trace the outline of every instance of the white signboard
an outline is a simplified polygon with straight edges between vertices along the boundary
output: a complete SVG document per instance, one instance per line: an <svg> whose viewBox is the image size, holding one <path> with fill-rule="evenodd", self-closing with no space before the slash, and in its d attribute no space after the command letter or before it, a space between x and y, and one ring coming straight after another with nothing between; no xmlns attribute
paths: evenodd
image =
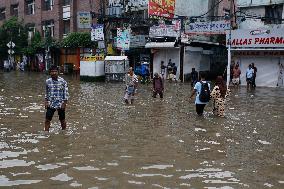
<svg viewBox="0 0 284 189"><path fill-rule="evenodd" d="M103 24L95 24L97 25L92 25L91 38L92 41L103 41L104 39L104 31L103 31L104 29Z"/></svg>
<svg viewBox="0 0 284 189"><path fill-rule="evenodd" d="M201 22L189 23L185 25L185 33L195 33L193 34L200 33L217 34L224 34L226 30L229 30L230 28L230 23L231 22L223 20L225 21L219 21L205 22Z"/></svg>
<svg viewBox="0 0 284 189"><path fill-rule="evenodd" d="M240 48L251 47L256 48L254 47L261 48L275 48L284 47L284 30L282 29L262 29L246 30L240 29L238 30L232 30L231 35L231 47ZM229 36L229 32L227 31L226 39L227 41L227 46L228 44Z"/></svg>
<svg viewBox="0 0 284 189"><path fill-rule="evenodd" d="M179 24L171 25L166 25L162 24L158 26L154 26L150 27L149 36L150 37L162 37L160 36L165 37L163 36L172 37L179 37L180 35L180 31Z"/></svg>
<svg viewBox="0 0 284 189"><path fill-rule="evenodd" d="M90 12L78 12L77 14L78 28L83 29L90 29L91 27L91 16Z"/></svg>
<svg viewBox="0 0 284 189"><path fill-rule="evenodd" d="M7 42L7 47L12 48L16 47L15 46L15 45L11 40L8 44Z"/></svg>

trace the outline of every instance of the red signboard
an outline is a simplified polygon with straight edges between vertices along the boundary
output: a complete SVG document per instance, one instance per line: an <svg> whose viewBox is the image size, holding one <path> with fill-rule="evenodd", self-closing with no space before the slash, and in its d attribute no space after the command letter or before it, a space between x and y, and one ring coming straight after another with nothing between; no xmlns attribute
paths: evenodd
<svg viewBox="0 0 284 189"><path fill-rule="evenodd" d="M175 0L149 0L149 6L148 10L149 12L149 16L156 16L163 17L172 18L174 17L175 5Z"/></svg>

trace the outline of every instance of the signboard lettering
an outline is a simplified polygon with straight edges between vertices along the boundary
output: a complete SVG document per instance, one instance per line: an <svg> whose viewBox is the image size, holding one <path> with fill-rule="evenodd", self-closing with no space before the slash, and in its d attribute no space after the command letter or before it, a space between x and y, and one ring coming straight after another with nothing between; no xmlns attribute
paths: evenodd
<svg viewBox="0 0 284 189"><path fill-rule="evenodd" d="M231 47L266 47L275 48L284 47L284 30L282 29L273 29L269 30L265 29L259 29L255 30L233 30L231 36ZM227 46L228 44L228 33L227 31Z"/></svg>
<svg viewBox="0 0 284 189"><path fill-rule="evenodd" d="M226 21L214 21L210 22L201 22L189 23L185 25L185 33L203 33L216 34L220 34L225 33L225 30L229 30L230 28L230 22Z"/></svg>

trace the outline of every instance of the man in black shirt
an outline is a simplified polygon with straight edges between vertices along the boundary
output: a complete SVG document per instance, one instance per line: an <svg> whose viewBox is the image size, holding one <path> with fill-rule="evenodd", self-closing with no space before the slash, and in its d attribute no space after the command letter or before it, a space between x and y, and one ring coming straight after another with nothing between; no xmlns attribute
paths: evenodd
<svg viewBox="0 0 284 189"><path fill-rule="evenodd" d="M190 73L191 83L192 88L194 85L195 85L198 80L198 72L194 69L196 68L192 68L192 72Z"/></svg>
<svg viewBox="0 0 284 189"><path fill-rule="evenodd" d="M255 88L256 86L255 82L256 78L257 69L254 64L255 63L250 64L252 65L252 69L254 70L252 81L252 87Z"/></svg>

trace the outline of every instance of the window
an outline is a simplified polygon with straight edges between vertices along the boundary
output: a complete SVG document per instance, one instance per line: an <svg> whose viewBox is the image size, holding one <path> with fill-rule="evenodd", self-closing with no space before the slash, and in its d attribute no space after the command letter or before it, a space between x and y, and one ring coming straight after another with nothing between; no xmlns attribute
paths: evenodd
<svg viewBox="0 0 284 189"><path fill-rule="evenodd" d="M65 6L70 5L70 0L62 0L62 5Z"/></svg>
<svg viewBox="0 0 284 189"><path fill-rule="evenodd" d="M54 2L54 0L43 0L43 9L47 11L49 10L53 10Z"/></svg>
<svg viewBox="0 0 284 189"><path fill-rule="evenodd" d="M0 8L0 20L4 20L6 17L6 9L4 8Z"/></svg>
<svg viewBox="0 0 284 189"><path fill-rule="evenodd" d="M46 37L51 36L49 37L54 37L54 20L48 20L43 22L43 28L42 26L43 32L43 36Z"/></svg>
<svg viewBox="0 0 284 189"><path fill-rule="evenodd" d="M279 5L274 5L266 6L265 9L265 24L281 24L282 22L282 18L283 4L277 4Z"/></svg>
<svg viewBox="0 0 284 189"><path fill-rule="evenodd" d="M17 18L18 14L18 4L13 4L15 5L11 5L11 9L10 10L11 16L16 16Z"/></svg>
<svg viewBox="0 0 284 189"><path fill-rule="evenodd" d="M63 20L63 35L68 35L66 34L70 33L70 20Z"/></svg>
<svg viewBox="0 0 284 189"><path fill-rule="evenodd" d="M33 38L36 31L36 28L34 23L27 23L25 26L26 29L27 27L28 31L28 43L31 44L31 39Z"/></svg>
<svg viewBox="0 0 284 189"><path fill-rule="evenodd" d="M26 0L26 14L29 15L35 14L35 0Z"/></svg>

